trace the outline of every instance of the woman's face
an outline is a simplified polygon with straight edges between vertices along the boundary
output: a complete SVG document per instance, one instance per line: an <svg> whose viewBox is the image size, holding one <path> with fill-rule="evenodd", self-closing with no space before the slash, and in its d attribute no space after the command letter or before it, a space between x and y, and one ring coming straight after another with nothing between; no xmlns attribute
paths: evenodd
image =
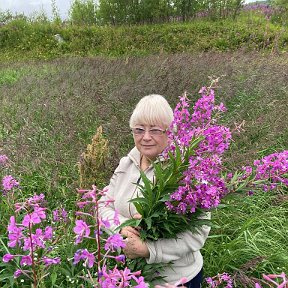
<svg viewBox="0 0 288 288"><path fill-rule="evenodd" d="M151 125L153 126L145 125L139 125L141 124L137 125L133 128L132 129L135 145L140 152L143 156L150 160L155 160L158 155L165 149L168 143L168 138L166 132L166 130L160 125Z"/></svg>

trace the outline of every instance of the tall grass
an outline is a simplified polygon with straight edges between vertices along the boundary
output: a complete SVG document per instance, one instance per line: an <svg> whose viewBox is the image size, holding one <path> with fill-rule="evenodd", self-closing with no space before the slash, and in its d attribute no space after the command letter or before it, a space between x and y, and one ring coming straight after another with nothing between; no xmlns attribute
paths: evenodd
<svg viewBox="0 0 288 288"><path fill-rule="evenodd" d="M37 193L45 193L50 209L63 205L74 215L76 195L75 189L79 186L77 164L80 155L91 141L99 125L103 126L104 135L108 138L110 151L105 166L105 178L107 182L121 157L125 155L134 144L129 131L128 120L134 106L142 96L152 93L164 94L173 107L177 101L179 96L186 90L195 101L199 88L209 82L208 75L221 76L220 85L217 90L218 100L224 102L228 108L228 113L223 121L230 126L245 120L244 131L235 137L230 151L227 155L227 168L234 169L250 163L254 159L278 150L287 149L288 130L285 120L288 116L288 92L287 88L288 60L286 54L278 56L236 52L224 53L211 53L150 56L145 58L129 57L124 59L86 58L64 58L51 61L1 64L0 83L0 143L1 153L7 154L11 160L9 171L21 181L22 197ZM238 281L248 281L243 275L260 278L262 273L288 271L287 236L287 190L277 194L262 193L248 197L236 195L226 200L227 207L214 212L215 225L204 248L205 260L205 274L210 275L225 271L232 273ZM73 278L78 273L68 261L67 268L63 273L62 287L70 285ZM9 218L8 209L1 204L1 239L5 239L5 224ZM64 255L73 255L71 246L72 236L68 233L66 241L61 248ZM5 248L1 247L0 255L5 254Z"/></svg>

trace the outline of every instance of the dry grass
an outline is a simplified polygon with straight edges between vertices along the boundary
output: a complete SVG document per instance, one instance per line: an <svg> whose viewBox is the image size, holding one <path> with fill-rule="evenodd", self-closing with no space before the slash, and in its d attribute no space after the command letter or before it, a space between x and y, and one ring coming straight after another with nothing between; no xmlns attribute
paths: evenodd
<svg viewBox="0 0 288 288"><path fill-rule="evenodd" d="M193 101L198 98L197 92L201 86L209 84L209 76L221 77L220 86L217 92L217 101L224 101L229 110L224 120L228 125L245 120L245 132L235 137L231 152L227 154L229 166L239 166L274 150L287 148L288 130L286 122L288 114L288 55L269 55L237 53L212 53L164 55L137 58L115 59L93 58L70 58L41 62L2 64L0 67L3 71L23 69L21 75L12 83L3 83L0 87L1 102L0 111L0 144L14 162L18 174L29 177L35 177L35 186L31 188L53 194L62 185L63 189L76 187L78 180L76 162L95 133L98 126L102 125L110 144L109 162L107 166L107 180L117 164L120 157L126 154L133 144L129 131L128 120L134 106L139 99L146 94L157 93L165 95L173 107L177 101L177 97L185 91L189 92Z"/></svg>

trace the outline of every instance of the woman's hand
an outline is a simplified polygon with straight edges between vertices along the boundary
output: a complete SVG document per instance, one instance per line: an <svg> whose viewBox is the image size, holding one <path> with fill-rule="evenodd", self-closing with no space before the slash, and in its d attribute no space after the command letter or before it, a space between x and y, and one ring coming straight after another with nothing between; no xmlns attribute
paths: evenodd
<svg viewBox="0 0 288 288"><path fill-rule="evenodd" d="M140 257L147 258L150 256L149 251L145 242L143 242L140 238L140 234L138 229L130 226L126 226L121 229L120 234L125 237L126 246L123 250L124 253L128 258L133 259ZM132 217L135 219L140 219L143 217L139 214L137 213Z"/></svg>
<svg viewBox="0 0 288 288"><path fill-rule="evenodd" d="M139 231L135 228L130 226L127 226L123 227L120 231L120 233L123 237L124 238L128 237L132 235L138 236L139 238L140 234Z"/></svg>
<svg viewBox="0 0 288 288"><path fill-rule="evenodd" d="M150 254L147 246L146 243L141 240L140 237L132 233L125 239L126 245L126 246L123 250L124 253L128 258L133 259L140 257L144 258L148 258Z"/></svg>
<svg viewBox="0 0 288 288"><path fill-rule="evenodd" d="M138 236L138 237L140 236L139 229L137 229L141 227L139 227L137 228L129 226L126 226L121 229L120 234L124 237L128 237L132 235ZM141 219L142 217L139 213L135 213L137 214L134 214L133 218L136 219Z"/></svg>

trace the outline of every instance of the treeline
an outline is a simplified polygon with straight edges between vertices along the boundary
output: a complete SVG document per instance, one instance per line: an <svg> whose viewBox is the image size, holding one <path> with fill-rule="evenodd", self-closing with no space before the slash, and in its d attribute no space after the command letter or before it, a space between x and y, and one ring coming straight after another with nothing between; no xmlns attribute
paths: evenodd
<svg viewBox="0 0 288 288"><path fill-rule="evenodd" d="M69 16L69 21L78 25L122 25L178 22L185 22L197 18L208 18L213 20L229 18L235 19L240 13L241 9L244 5L244 0L99 0L96 5L95 0L74 0L71 5ZM280 14L286 14L288 8L287 4L288 0L269 0L261 2L266 4L271 9L277 7L282 9ZM279 14L279 8L276 12Z"/></svg>
<svg viewBox="0 0 288 288"><path fill-rule="evenodd" d="M179 22L186 22L196 18L206 18L212 20L216 20L230 18L235 19L240 12L244 5L244 0L97 0L72 0L67 20L61 19L59 10L56 4L56 0L51 0L53 18L49 20L45 12L38 13L32 17L28 17L24 15L12 15L10 11L0 12L0 24L4 25L12 21L20 19L32 22L52 22L60 24L64 23L69 24L85 26L122 25L147 24ZM269 17L273 14L277 14L276 17L283 19L288 15L288 0L267 0L260 3L265 5L261 8L265 14L269 13ZM250 5L245 5L246 8Z"/></svg>
<svg viewBox="0 0 288 288"><path fill-rule="evenodd" d="M70 20L76 24L109 24L113 25L134 24L138 24L157 23L187 21L197 17L201 17L205 16L217 19L220 18L225 18L229 16L235 17L239 12L243 4L243 0L100 0L98 5L94 0L74 0L71 7L70 14Z"/></svg>

